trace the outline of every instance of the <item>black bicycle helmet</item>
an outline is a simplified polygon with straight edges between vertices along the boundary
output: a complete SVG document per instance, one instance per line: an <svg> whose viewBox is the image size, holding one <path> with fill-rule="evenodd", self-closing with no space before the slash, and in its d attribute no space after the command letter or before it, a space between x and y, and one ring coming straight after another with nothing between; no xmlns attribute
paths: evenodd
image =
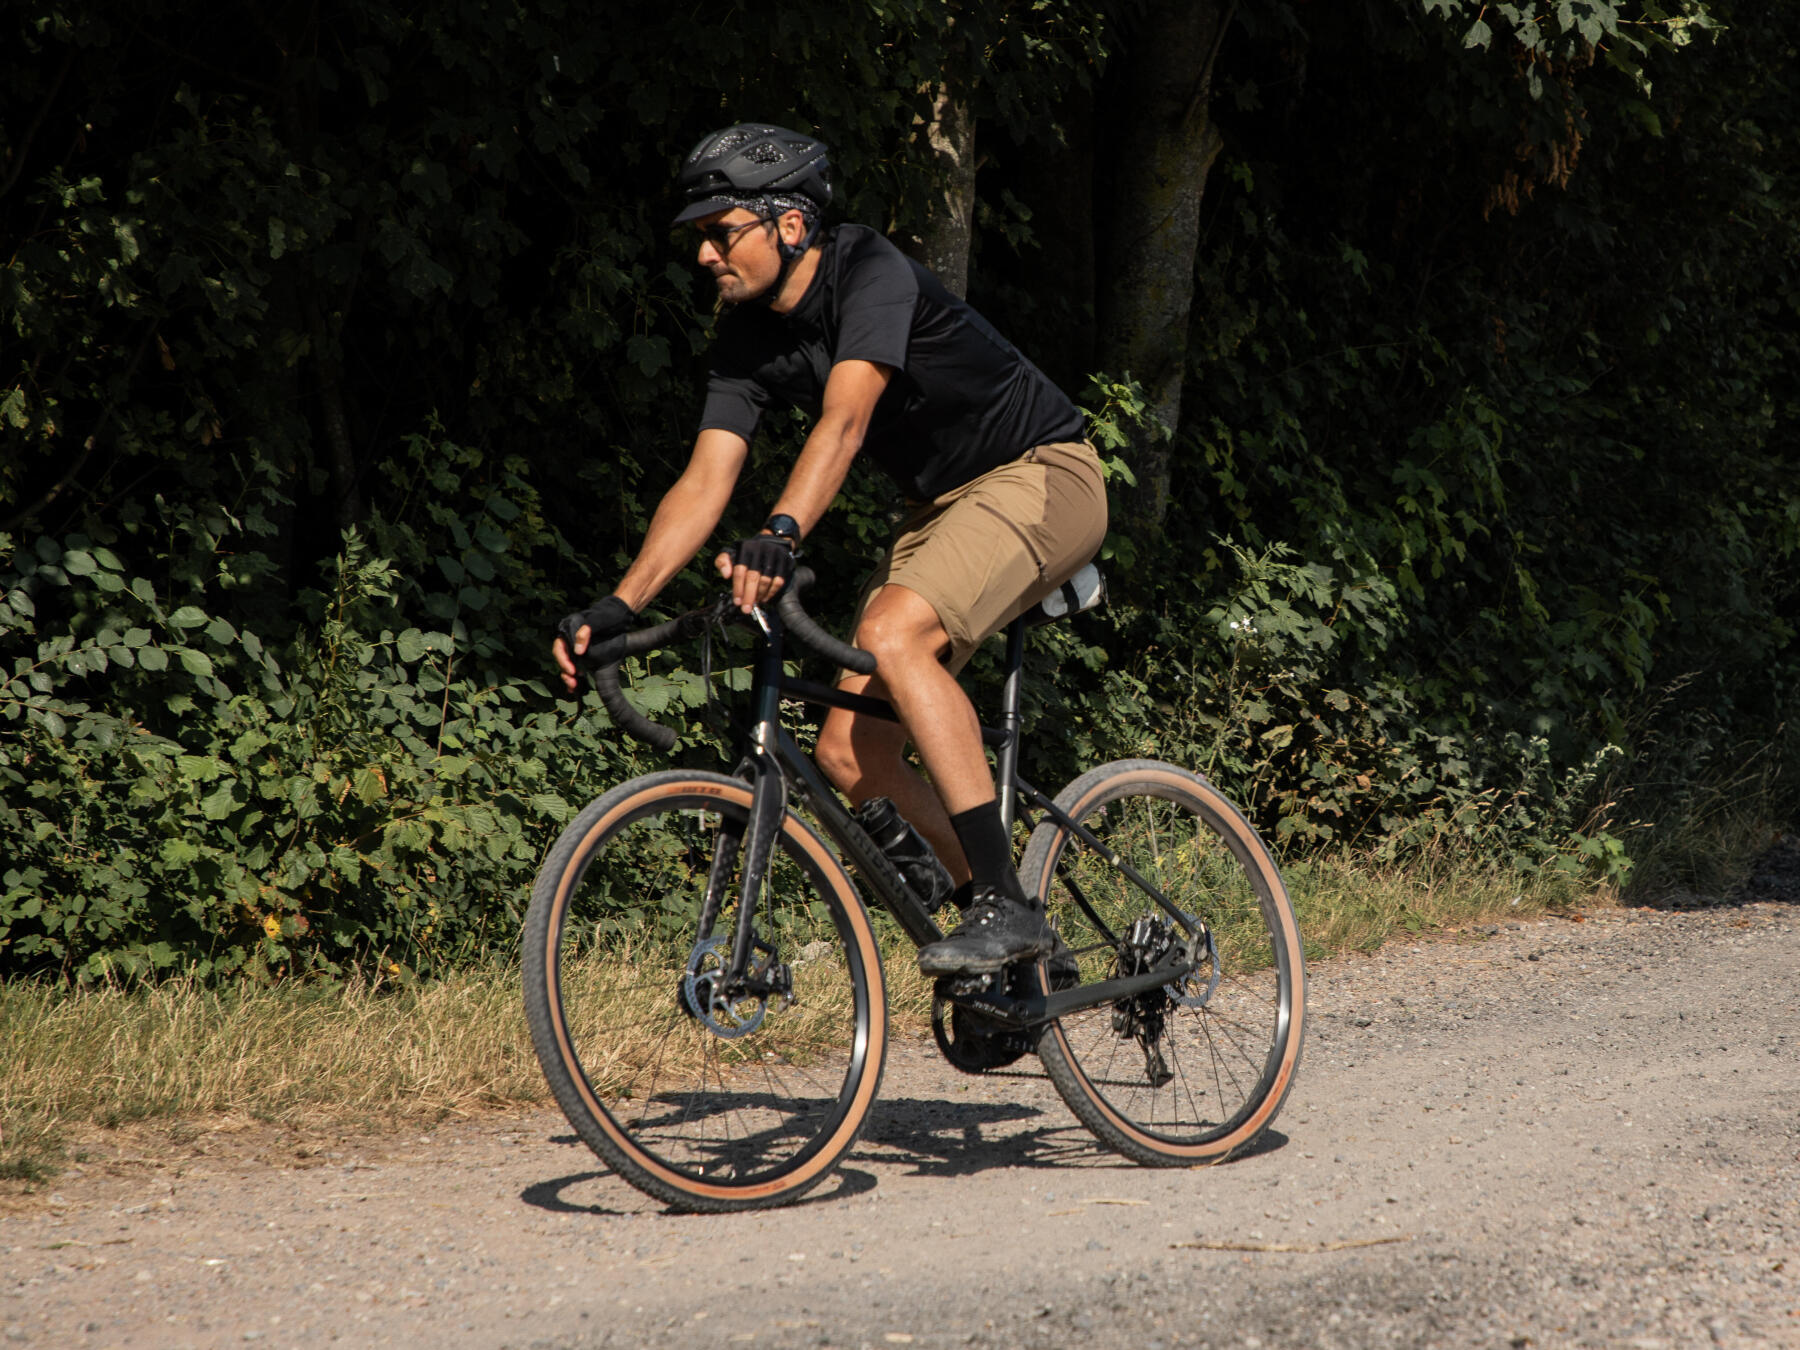
<svg viewBox="0 0 1800 1350"><path fill-rule="evenodd" d="M685 158L677 183L688 203L671 222L677 226L719 211L746 205L745 198L804 197L821 210L832 200L827 146L813 138L775 125L750 123L731 126L704 137ZM773 219L775 202L766 203L764 213Z"/></svg>

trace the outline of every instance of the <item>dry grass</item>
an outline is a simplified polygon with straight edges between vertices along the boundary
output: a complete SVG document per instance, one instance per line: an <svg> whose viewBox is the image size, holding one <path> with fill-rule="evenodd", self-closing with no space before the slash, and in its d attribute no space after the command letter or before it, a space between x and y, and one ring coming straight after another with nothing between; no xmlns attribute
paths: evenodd
<svg viewBox="0 0 1800 1350"><path fill-rule="evenodd" d="M215 990L181 979L147 990L96 989L71 993L24 982L0 987L0 1177L39 1180L66 1128L91 1124L110 1127L137 1120L226 1114L279 1122L328 1113L341 1119L396 1122L541 1102L547 1096L526 1032L515 970L476 970L415 990L378 989L365 984Z"/></svg>
<svg viewBox="0 0 1800 1350"><path fill-rule="evenodd" d="M1283 868L1310 959L1348 951L1372 951L1391 938L1408 938L1425 932L1458 928L1576 906L1611 905L1617 901L1612 888L1550 869L1529 876L1493 863L1428 855L1401 866L1326 855Z"/></svg>
<svg viewBox="0 0 1800 1350"><path fill-rule="evenodd" d="M177 979L152 989L61 991L30 983L0 985L0 1178L36 1182L53 1173L64 1133L71 1128L227 1115L281 1123L330 1117L340 1123L395 1124L543 1104L549 1099L525 1027L517 969L488 966L410 990L353 983L332 987L285 986L220 990ZM1294 865L1286 872L1311 957L1379 946L1385 939L1610 899L1570 879L1551 875L1523 883L1516 873L1439 859L1386 868L1327 858ZM890 1014L896 1035L927 1033L932 987L917 971L904 937L881 920Z"/></svg>

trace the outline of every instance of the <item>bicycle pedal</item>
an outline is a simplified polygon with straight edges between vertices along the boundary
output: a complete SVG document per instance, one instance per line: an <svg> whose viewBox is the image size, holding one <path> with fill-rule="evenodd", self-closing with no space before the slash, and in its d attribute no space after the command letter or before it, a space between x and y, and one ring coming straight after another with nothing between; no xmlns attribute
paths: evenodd
<svg viewBox="0 0 1800 1350"><path fill-rule="evenodd" d="M966 997L992 991L996 987L998 976L992 973L945 977L948 985L948 995L953 998Z"/></svg>

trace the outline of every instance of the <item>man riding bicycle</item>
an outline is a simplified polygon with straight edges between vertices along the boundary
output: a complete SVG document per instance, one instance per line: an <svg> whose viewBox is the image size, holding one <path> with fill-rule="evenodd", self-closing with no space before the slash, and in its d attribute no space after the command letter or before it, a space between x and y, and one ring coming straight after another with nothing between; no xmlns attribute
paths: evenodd
<svg viewBox="0 0 1800 1350"><path fill-rule="evenodd" d="M831 504L857 454L867 454L895 480L908 510L863 590L853 640L878 658L874 676L840 673L839 688L889 700L901 724L833 708L820 732L815 759L854 805L885 796L925 836L951 875L964 919L953 934L920 950L920 970L929 975L988 972L1051 952L1055 936L1018 882L975 711L955 678L979 644L1073 575L1099 548L1108 522L1102 473L1074 404L976 312L874 230L856 224L820 225L831 196L827 147L813 138L765 124L741 124L708 135L686 158L677 180L687 202L673 223L696 226L699 256L728 311L721 321L700 429L687 468L660 501L640 551L612 594L562 619L552 650L568 690L577 688L577 657L594 663L710 537L734 492L763 408L780 402L814 414L815 422L763 529L714 559L742 609L770 602L793 571L795 554ZM904 759L909 738L930 777L929 785Z"/></svg>

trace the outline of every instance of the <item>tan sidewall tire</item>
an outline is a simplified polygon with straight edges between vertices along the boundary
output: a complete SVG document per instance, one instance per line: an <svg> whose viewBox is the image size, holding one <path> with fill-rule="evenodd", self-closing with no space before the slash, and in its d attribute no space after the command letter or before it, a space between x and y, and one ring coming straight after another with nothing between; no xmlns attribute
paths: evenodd
<svg viewBox="0 0 1800 1350"><path fill-rule="evenodd" d="M1124 1155L1151 1166L1181 1166L1220 1162L1250 1146L1271 1123L1292 1087L1299 1066L1304 1036L1305 994L1304 948L1288 895L1271 855L1249 823L1207 780L1175 765L1136 759L1099 766L1070 784L1056 799L1058 807L1079 822L1099 806L1124 797L1149 795L1177 801L1192 809L1218 832L1242 867L1258 897L1280 965L1285 963L1288 995L1279 1013L1270 1062L1265 1063L1251 1110L1220 1136L1188 1145L1153 1134L1118 1112L1086 1075L1059 1022L1048 1024L1037 1047L1048 1074L1069 1106L1098 1137ZM1069 833L1047 817L1033 830L1020 867L1021 880L1029 892L1047 903L1054 879L1054 866Z"/></svg>
<svg viewBox="0 0 1800 1350"><path fill-rule="evenodd" d="M850 1101L826 1138L808 1149L797 1166L749 1186L721 1185L678 1173L637 1144L594 1094L567 1031L561 1007L558 967L562 920L587 861L612 830L638 814L685 799L710 801L748 813L752 795L748 784L722 775L672 771L634 779L591 803L560 835L539 872L525 926L523 958L527 1018L536 1052L556 1100L580 1137L624 1178L647 1193L683 1209L714 1212L790 1204L825 1178L854 1144L877 1093L885 1059L887 1023L884 981L877 942L864 905L840 862L812 828L790 812L783 818L781 838L825 889L820 895L842 919L852 950L852 970L859 969L860 1033L854 1060L861 1065Z"/></svg>

